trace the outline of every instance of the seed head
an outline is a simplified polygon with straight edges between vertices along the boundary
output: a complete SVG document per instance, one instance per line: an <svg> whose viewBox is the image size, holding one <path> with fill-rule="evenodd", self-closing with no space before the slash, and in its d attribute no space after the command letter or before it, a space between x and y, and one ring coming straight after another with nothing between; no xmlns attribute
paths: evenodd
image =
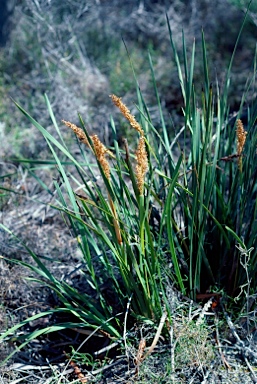
<svg viewBox="0 0 257 384"><path fill-rule="evenodd" d="M237 153L239 156L241 155L245 144L247 133L244 129L244 127L242 122L239 118L236 123L237 131L236 129L237 141Z"/></svg>
<svg viewBox="0 0 257 384"><path fill-rule="evenodd" d="M242 122L239 118L236 123L237 131L236 129L237 141L237 147L238 163L239 171L242 172L242 157L241 155L245 144L247 132L244 129L244 127Z"/></svg>
<svg viewBox="0 0 257 384"><path fill-rule="evenodd" d="M85 144L90 147L91 147L88 141L84 131L80 128L78 127L74 124L64 120L61 121L68 127L71 128L81 142Z"/></svg>
<svg viewBox="0 0 257 384"><path fill-rule="evenodd" d="M148 167L148 163L147 154L145 146L145 140L143 135L139 139L138 146L136 152L136 173L137 183L140 195L143 195L144 185L144 180Z"/></svg>
<svg viewBox="0 0 257 384"><path fill-rule="evenodd" d="M117 97L116 95L112 94L110 96L114 104L119 108L121 112L124 116L129 122L132 127L139 132L141 136L144 136L144 132L141 126L136 120L134 116L132 115L130 111L122 101L121 98Z"/></svg>
<svg viewBox="0 0 257 384"><path fill-rule="evenodd" d="M110 151L104 146L96 134L90 137L92 141L94 146L95 154L99 162L100 163L107 178L108 179L110 179L110 167L108 162L105 157L108 152L109 155Z"/></svg>

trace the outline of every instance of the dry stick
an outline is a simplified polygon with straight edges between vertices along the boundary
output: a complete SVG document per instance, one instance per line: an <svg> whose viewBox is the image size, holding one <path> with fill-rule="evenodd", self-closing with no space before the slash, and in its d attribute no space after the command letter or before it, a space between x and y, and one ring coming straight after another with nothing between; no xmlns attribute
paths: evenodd
<svg viewBox="0 0 257 384"><path fill-rule="evenodd" d="M160 320L160 322L155 336L151 346L150 347L146 354L142 359L142 361L145 360L148 355L151 354L155 347L160 337L163 327L165 323L165 321L167 317L167 313L165 310Z"/></svg>
<svg viewBox="0 0 257 384"><path fill-rule="evenodd" d="M169 335L170 335L171 351L170 349L171 357L171 367L172 377L173 383L175 378L173 377L175 372L175 348L176 342L173 342L173 338L174 332L173 325L170 324Z"/></svg>
<svg viewBox="0 0 257 384"><path fill-rule="evenodd" d="M246 275L247 279L246 288L247 286L246 295L246 305L247 309L246 311L247 315L246 319L247 321L247 330L248 336L250 333L250 325L249 321L250 305L250 290L251 280L249 275L249 271L250 255L254 247L252 247L248 250L243 248L239 245L236 245L236 247L240 252L240 263L245 270ZM240 295L245 285L240 288L241 290ZM243 257L244 255L244 261L243 259L242 261Z"/></svg>
<svg viewBox="0 0 257 384"><path fill-rule="evenodd" d="M98 369L91 371L92 376L93 375L96 375L103 372L104 371L118 364L123 361L123 357L115 361ZM125 374L126 376L126 373Z"/></svg>
<svg viewBox="0 0 257 384"><path fill-rule="evenodd" d="M254 383L257 383L257 378L253 370L253 369L248 360L245 356L244 359L252 375L252 379Z"/></svg>
<svg viewBox="0 0 257 384"><path fill-rule="evenodd" d="M222 353L222 349L219 336L218 322L218 318L216 314L215 315L215 319L216 335L216 342L218 346L218 348L222 361L224 365L227 369L231 369L231 367L227 361L225 357L223 351Z"/></svg>
<svg viewBox="0 0 257 384"><path fill-rule="evenodd" d="M128 372L129 370L129 355L127 345L126 339L127 327L127 319L131 302L133 295L134 294L132 294L129 299L127 305L126 311L124 319L124 324L123 337L125 349L128 363Z"/></svg>
<svg viewBox="0 0 257 384"><path fill-rule="evenodd" d="M136 358L135 357L134 362L136 366L136 370L135 374L138 375L139 371L139 366L143 360L143 356L146 345L146 341L143 337L140 341L138 348L138 350Z"/></svg>
<svg viewBox="0 0 257 384"><path fill-rule="evenodd" d="M88 381L88 380L81 371L77 364L72 360L70 360L70 366L72 367L75 374L77 376L81 383L87 383ZM68 359L68 356L64 350L64 353Z"/></svg>
<svg viewBox="0 0 257 384"><path fill-rule="evenodd" d="M221 302L221 304L224 315L227 321L227 323L233 335L237 341L236 343L236 347L239 349L242 354L244 358L244 359L249 356L254 357L252 358L257 359L257 352L253 351L250 347L245 345L245 344L240 338L230 317L225 310L225 309Z"/></svg>
<svg viewBox="0 0 257 384"><path fill-rule="evenodd" d="M119 345L119 344L123 341L119 340L118 341L99 350L95 352L94 351L94 356L98 356L104 353L109 351Z"/></svg>
<svg viewBox="0 0 257 384"><path fill-rule="evenodd" d="M104 322L105 323L99 326L93 331L91 333L80 345L77 349L75 353L74 353L72 357L74 358L75 355L89 339L96 333L100 330L101 330L102 326L107 323L114 319L116 317L122 314L123 313L119 313L114 316L113 316ZM58 381L57 384L60 384L63 378L64 373L62 373L61 376ZM70 359L66 365L63 372L66 371L66 370L70 363L72 359Z"/></svg>

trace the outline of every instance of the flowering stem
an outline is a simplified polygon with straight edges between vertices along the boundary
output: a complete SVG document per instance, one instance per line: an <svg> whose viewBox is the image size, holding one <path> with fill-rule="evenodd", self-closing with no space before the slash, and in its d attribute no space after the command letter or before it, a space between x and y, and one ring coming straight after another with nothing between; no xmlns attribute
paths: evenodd
<svg viewBox="0 0 257 384"><path fill-rule="evenodd" d="M139 198L139 209L140 235L140 268L143 268L143 259L145 256L145 214L144 199L144 195L140 195Z"/></svg>
<svg viewBox="0 0 257 384"><path fill-rule="evenodd" d="M113 201L108 191L108 199L113 216L113 223L117 240L119 245L123 244L122 243L122 239L120 229L117 212Z"/></svg>

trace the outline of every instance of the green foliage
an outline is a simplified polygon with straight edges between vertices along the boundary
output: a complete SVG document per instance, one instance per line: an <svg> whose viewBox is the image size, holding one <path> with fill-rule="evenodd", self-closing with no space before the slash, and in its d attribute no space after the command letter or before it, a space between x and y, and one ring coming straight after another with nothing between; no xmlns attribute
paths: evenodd
<svg viewBox="0 0 257 384"><path fill-rule="evenodd" d="M247 0L230 0L231 3L242 9L246 9L250 4L250 11L256 13L257 13L257 6L256 2Z"/></svg>
<svg viewBox="0 0 257 384"><path fill-rule="evenodd" d="M189 321L185 317L180 324L176 324L176 339L175 360L176 368L180 367L193 365L196 360L205 362L206 366L213 360L214 356L214 351L209 341L209 331L205 324L200 325L195 323L195 321Z"/></svg>
<svg viewBox="0 0 257 384"><path fill-rule="evenodd" d="M134 82L131 76L131 69L130 64L127 58L127 53L123 42L120 38L120 36L114 36L103 28L101 32L93 29L88 32L87 37L87 53L93 62L108 79L110 83L110 87L113 93L123 95L130 91L134 90ZM147 49L143 50L137 42L133 42L133 47L130 53L133 62L137 73L145 73L149 71L146 58L147 58ZM154 50L151 43L148 43L148 49L154 52Z"/></svg>
<svg viewBox="0 0 257 384"><path fill-rule="evenodd" d="M109 53L109 70L108 77L110 82L110 86L112 90L115 94L125 94L133 89L134 89L134 82L131 76L131 70L127 56L124 46L120 46L119 50L119 54L117 56L117 51L113 51ZM137 49L133 48L133 51L131 55L132 60L135 65L135 69L138 73L142 73L147 71L145 63L146 63L146 59L143 55L141 49Z"/></svg>
<svg viewBox="0 0 257 384"><path fill-rule="evenodd" d="M19 348L37 336L67 327L84 327L102 329L118 339L122 336L124 311L129 300L131 313L136 319L150 319L153 323L158 321L165 310L171 316L170 307L166 292L167 281L171 281L181 292L195 298L197 293L203 293L212 286L223 289L232 297L237 295L241 287L248 283L250 289L256 286L257 268L256 229L256 194L257 176L255 159L257 140L255 125L257 114L256 102L248 107L248 133L243 156L238 155L235 125L228 121L228 95L232 62L235 54L234 49L223 90L217 83L213 86L210 82L204 35L202 37L203 88L200 94L195 91L193 80L194 76L195 48L193 44L190 59L187 55L186 42L183 38L183 61L178 55L169 25L171 46L177 68L183 99L184 127L178 140L177 156L163 117L162 107L156 83L151 56L149 55L150 68L161 122L161 131L157 130L152 123L151 116L139 87L137 85L138 107L141 118L141 124L145 134L149 168L145 182L144 194L139 193L134 157L136 146L132 141L131 150L120 148L117 138L115 122L111 120L114 146L110 180L106 175L101 158L90 158L86 148L81 147L83 162L74 157L67 147L57 125L47 97L46 102L57 133L58 140L45 129L17 104L18 108L41 133L46 141L59 172L61 183L55 182L57 199L53 207L62 213L82 253L85 265L85 276L90 292L81 293L63 281L57 280L36 255L28 249L36 265L21 263L39 275L48 286L52 288L59 297L62 307L33 317L7 331L0 339L3 339L31 320L60 311L67 312L75 316L76 321L39 330L30 334ZM253 248L247 277L239 258L238 242L242 250ZM239 117L247 95L254 84L254 76L242 96L242 102ZM81 116L80 121L88 141L94 147ZM101 287L103 283L108 283L110 297L105 296ZM78 189L86 197L82 198L75 193ZM117 226L121 235L122 243L117 235ZM136 142L138 134L133 132ZM95 182L100 175L101 182ZM242 160L242 167L237 166Z"/></svg>

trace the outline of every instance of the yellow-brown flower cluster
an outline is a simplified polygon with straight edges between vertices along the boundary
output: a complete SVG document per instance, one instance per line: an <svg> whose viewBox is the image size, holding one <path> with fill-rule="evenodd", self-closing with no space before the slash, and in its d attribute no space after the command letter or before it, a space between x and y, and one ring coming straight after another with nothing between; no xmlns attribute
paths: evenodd
<svg viewBox="0 0 257 384"><path fill-rule="evenodd" d="M108 150L100 140L97 135L90 136L93 145L93 149L90 144L85 133L82 129L71 123L64 120L62 121L65 125L72 129L75 134L76 134L80 141L89 146L94 153L102 168L105 175L108 180L110 180L110 167L107 159L106 158L107 154L113 157L115 157L112 152ZM116 210L115 205L108 191L107 190L108 199L113 216L113 223L117 240L120 245L122 244L122 240L119 223L118 216Z"/></svg>
<svg viewBox="0 0 257 384"><path fill-rule="evenodd" d="M90 147L90 145L85 134L85 133L82 129L78 127L74 124L64 120L61 121L68 127L71 128L81 142L85 144Z"/></svg>
<svg viewBox="0 0 257 384"><path fill-rule="evenodd" d="M144 135L144 132L141 126L136 120L134 116L132 115L130 111L122 101L121 98L117 97L116 95L112 94L110 96L114 104L119 108L121 112L124 116L129 122L132 127L140 133L140 135Z"/></svg>
<svg viewBox="0 0 257 384"><path fill-rule="evenodd" d="M138 145L136 152L136 176L138 189L140 195L143 195L144 187L144 181L145 177L148 167L148 161L146 149L145 145L145 141L144 132L140 124L136 121L135 117L131 114L129 110L119 97L115 95L110 95L113 102L120 110L124 116L129 122L132 127L140 134Z"/></svg>
<svg viewBox="0 0 257 384"><path fill-rule="evenodd" d="M106 179L110 179L110 167L108 162L105 156L106 156L107 153L111 153L110 152L104 145L100 140L97 135L90 136L94 146L95 154L98 160L102 167L106 177L108 178Z"/></svg>
<svg viewBox="0 0 257 384"><path fill-rule="evenodd" d="M110 167L108 162L106 158L105 159L106 154L110 155L111 157L115 157L114 156L111 151L108 150L100 140L97 135L90 136L90 137L93 143L94 149L95 154L99 162L100 163L107 178L110 179ZM82 143L86 144L92 151L92 148L88 140L84 131L80 128L76 126L76 125L64 120L61 121L67 126L72 129Z"/></svg>
<svg viewBox="0 0 257 384"><path fill-rule="evenodd" d="M145 146L145 140L144 136L141 136L139 140L138 145L136 152L136 175L137 183L140 195L143 195L144 187L144 181L146 173L148 169L148 163L147 154Z"/></svg>
<svg viewBox="0 0 257 384"><path fill-rule="evenodd" d="M237 149L238 161L238 165L241 172L242 170L242 157L241 157L244 147L246 139L247 133L244 129L244 127L242 122L239 118L236 123L236 127L237 143Z"/></svg>
<svg viewBox="0 0 257 384"><path fill-rule="evenodd" d="M237 153L239 156L241 155L245 144L247 133L244 129L244 127L242 122L239 118L236 123L237 131L236 129L237 139Z"/></svg>

